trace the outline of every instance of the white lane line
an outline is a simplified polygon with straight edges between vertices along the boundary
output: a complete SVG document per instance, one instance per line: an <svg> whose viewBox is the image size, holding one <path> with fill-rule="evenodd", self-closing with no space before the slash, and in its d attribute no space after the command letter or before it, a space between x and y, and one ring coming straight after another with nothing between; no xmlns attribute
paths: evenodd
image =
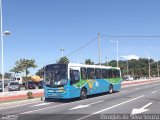
<svg viewBox="0 0 160 120"><path fill-rule="evenodd" d="M105 101L103 100L101 101L99 101L88 104L84 105L79 105L74 107L68 110L73 110L80 109L84 108L89 107L92 105Z"/></svg>
<svg viewBox="0 0 160 120"><path fill-rule="evenodd" d="M156 93L158 91L152 91L154 92L150 92L152 93Z"/></svg>
<svg viewBox="0 0 160 120"><path fill-rule="evenodd" d="M19 107L32 104L39 103L43 101L39 101L37 102L28 103L24 104L21 104L13 106L6 107L2 108L0 108L0 110L4 109L8 109L12 108Z"/></svg>
<svg viewBox="0 0 160 120"><path fill-rule="evenodd" d="M61 106L63 106L71 103L64 103L66 104L61 104L53 106L43 108L29 111L21 113L19 114L27 114L39 111L47 109L54 108Z"/></svg>
<svg viewBox="0 0 160 120"><path fill-rule="evenodd" d="M34 105L29 107L34 107L47 105L52 103L41 103L36 105Z"/></svg>
<svg viewBox="0 0 160 120"><path fill-rule="evenodd" d="M87 115L83 117L76 119L77 120L82 120L92 116L96 114L98 114L111 109L119 106L130 102L141 98L145 96L146 95L142 95L142 96L137 97L129 100L115 105L107 108L105 109L103 109L99 111L93 113L89 115Z"/></svg>

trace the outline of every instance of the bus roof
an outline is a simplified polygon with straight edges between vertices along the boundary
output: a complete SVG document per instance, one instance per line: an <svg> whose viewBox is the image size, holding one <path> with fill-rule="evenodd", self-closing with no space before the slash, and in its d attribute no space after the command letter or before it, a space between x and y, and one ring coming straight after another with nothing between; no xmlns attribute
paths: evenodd
<svg viewBox="0 0 160 120"><path fill-rule="evenodd" d="M91 68L102 68L103 69L104 68L104 69L117 69L120 70L120 68L119 67L105 66L104 65L88 65L88 64L80 64L80 63L68 63L68 65L69 67L91 67ZM45 66L53 65L53 64L49 64ZM55 64L61 64L61 63L55 63ZM62 64L63 64L63 63Z"/></svg>
<svg viewBox="0 0 160 120"><path fill-rule="evenodd" d="M82 67L88 67L99 68L112 69L121 69L118 67L107 66L101 65L90 65L86 64L74 63L69 63L68 66Z"/></svg>

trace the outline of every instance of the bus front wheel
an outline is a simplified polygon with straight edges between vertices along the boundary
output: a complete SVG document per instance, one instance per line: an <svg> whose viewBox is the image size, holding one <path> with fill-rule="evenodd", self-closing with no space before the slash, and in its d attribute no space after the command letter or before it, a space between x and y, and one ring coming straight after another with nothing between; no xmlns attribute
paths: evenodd
<svg viewBox="0 0 160 120"><path fill-rule="evenodd" d="M86 89L83 88L81 91L80 97L82 100L87 98L87 93Z"/></svg>

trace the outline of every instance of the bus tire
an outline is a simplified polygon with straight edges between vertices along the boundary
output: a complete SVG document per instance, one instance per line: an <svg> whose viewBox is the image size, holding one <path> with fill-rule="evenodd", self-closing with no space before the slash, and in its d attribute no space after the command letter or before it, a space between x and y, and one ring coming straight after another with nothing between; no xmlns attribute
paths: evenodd
<svg viewBox="0 0 160 120"><path fill-rule="evenodd" d="M82 100L87 98L87 91L84 87L83 89L82 87L80 95L80 99Z"/></svg>
<svg viewBox="0 0 160 120"><path fill-rule="evenodd" d="M113 93L113 85L110 85L109 88L109 92L108 90L109 94L111 94Z"/></svg>

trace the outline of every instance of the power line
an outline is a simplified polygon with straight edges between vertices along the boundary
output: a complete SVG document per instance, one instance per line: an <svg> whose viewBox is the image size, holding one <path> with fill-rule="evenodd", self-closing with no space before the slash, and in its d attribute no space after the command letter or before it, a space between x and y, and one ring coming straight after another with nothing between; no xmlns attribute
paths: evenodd
<svg viewBox="0 0 160 120"><path fill-rule="evenodd" d="M89 41L81 47L77 49L70 53L71 54L65 55L68 57L76 53L82 49L86 47L92 43L96 40L97 40L97 37Z"/></svg>
<svg viewBox="0 0 160 120"><path fill-rule="evenodd" d="M68 57L76 53L86 47L92 43L96 40L97 40L97 37L89 41L85 44L79 48L70 53L64 56ZM58 59L53 59L55 60L45 61L47 62L36 63L39 64L45 64L50 63L57 60Z"/></svg>
<svg viewBox="0 0 160 120"><path fill-rule="evenodd" d="M160 38L160 35L102 35L99 37L113 37L118 38L119 36L119 38L123 37L124 38L129 38L127 37L132 38ZM70 53L64 56L68 57L76 53L86 47L92 43L99 38L97 37L89 41L85 44L79 48ZM50 63L57 60L56 58L55 60L51 60L46 62L38 63L39 64L45 64Z"/></svg>
<svg viewBox="0 0 160 120"><path fill-rule="evenodd" d="M132 35L130 36L126 35L128 36L122 35L118 36L120 35L101 35L102 38L103 36L110 37L131 37L135 38L139 37L142 38L140 37L146 38L144 37L148 38L146 37L153 38L159 38L160 36L160 35Z"/></svg>

